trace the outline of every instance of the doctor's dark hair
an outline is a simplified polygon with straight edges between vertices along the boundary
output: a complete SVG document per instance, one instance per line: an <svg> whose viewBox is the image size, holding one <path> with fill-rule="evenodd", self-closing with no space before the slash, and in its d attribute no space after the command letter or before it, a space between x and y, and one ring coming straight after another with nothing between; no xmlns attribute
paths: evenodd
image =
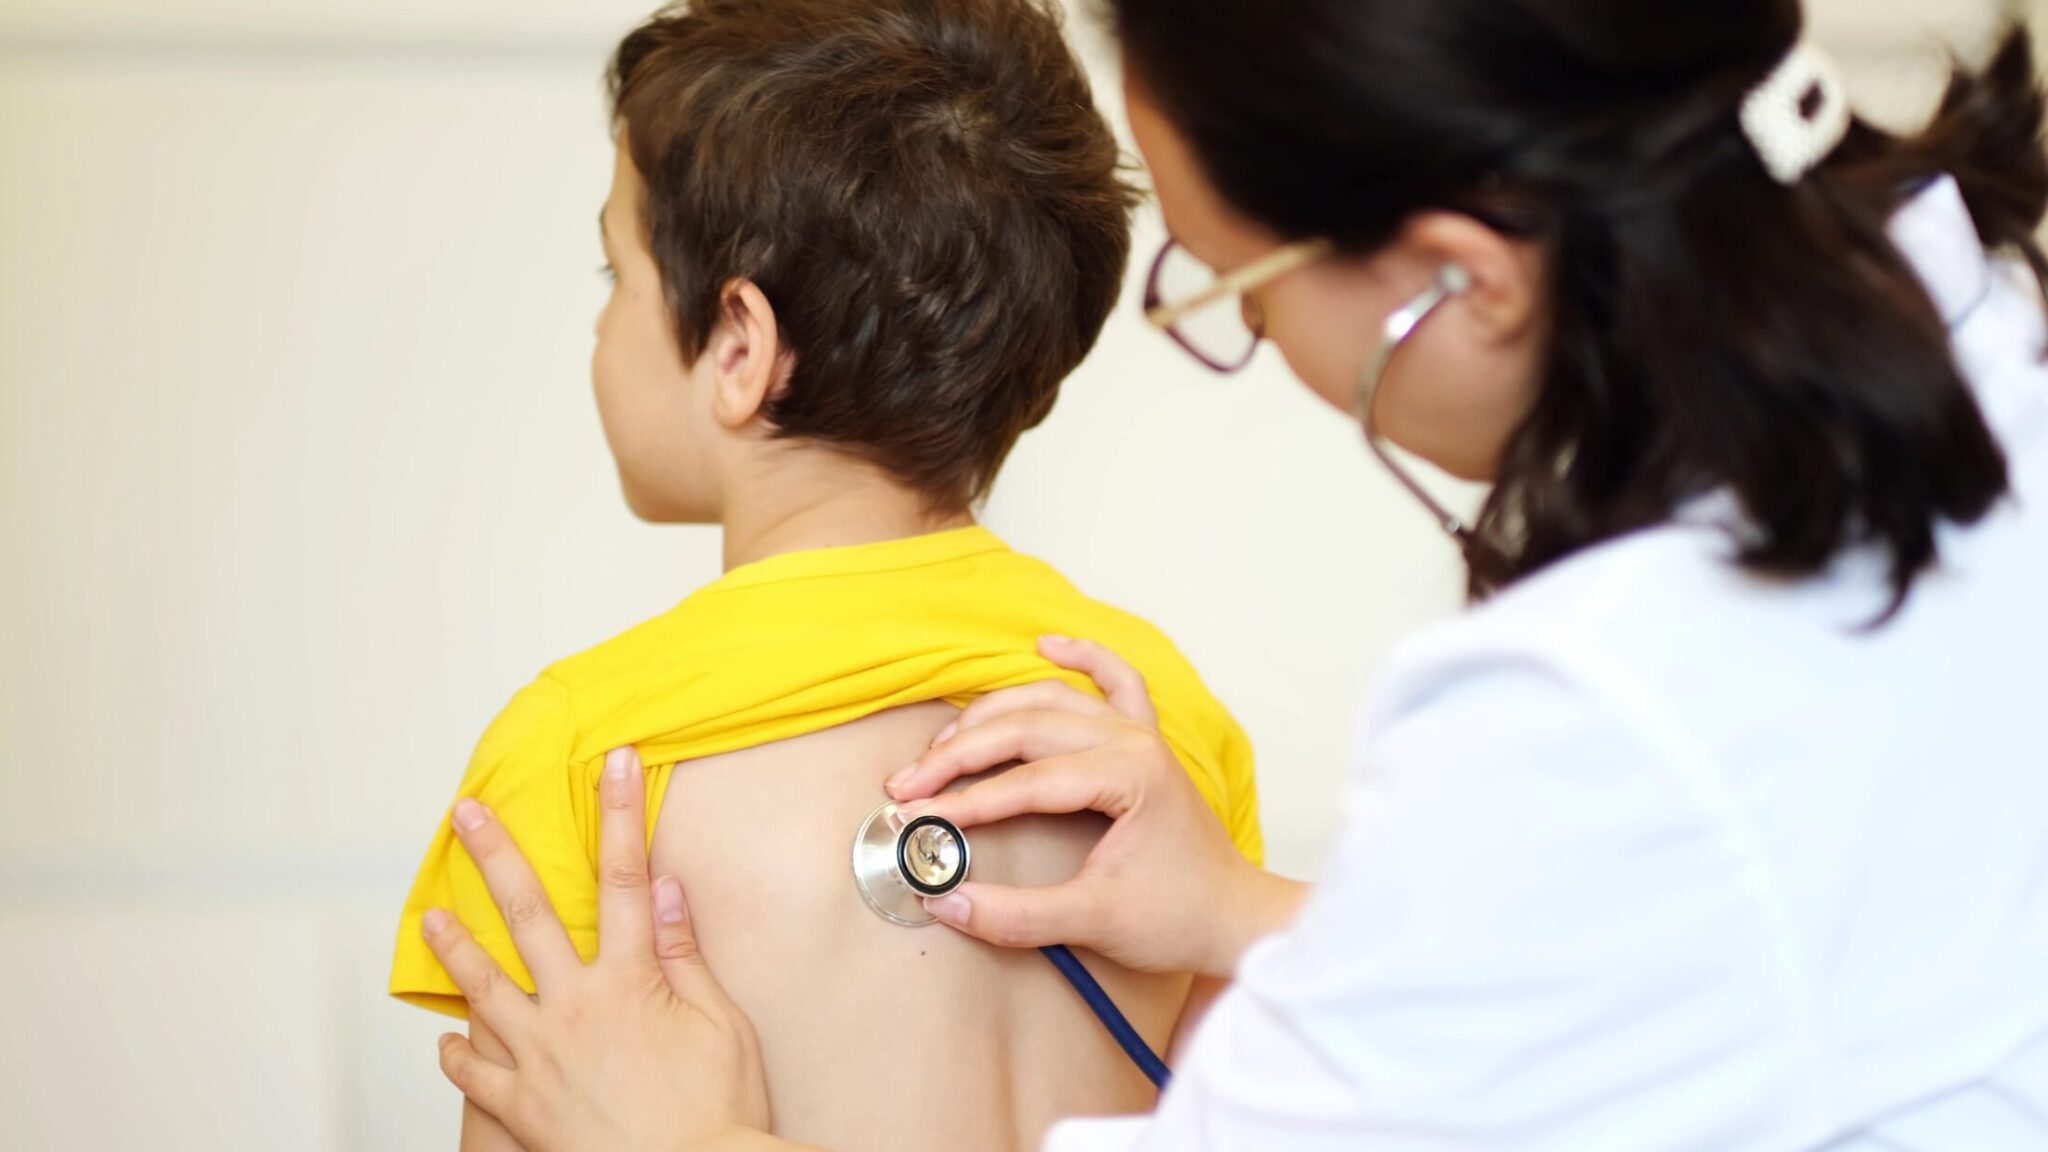
<svg viewBox="0 0 2048 1152"><path fill-rule="evenodd" d="M1466 547L1472 594L1480 597L1587 546L1666 519L1690 496L1725 488L1740 500L1754 531L1742 539L1742 563L1779 577L1815 574L1843 549L1866 541L1888 552L1894 612L1936 557L1937 525L1978 521L2007 490L2006 461L1953 359L1943 318L1887 232L1888 220L1912 193L1943 174L1955 176L1986 246L2020 254L2041 278L2048 270L2034 236L2048 203L2042 98L2025 29L2011 29L1981 72L1958 66L1938 111L1921 131L1899 138L1858 120L1843 146L1797 186L1775 183L1740 129L1740 104L1801 38L1798 0L1302 0L1274 9L1253 0L1108 0L1133 78L1187 138L1204 172L1239 213L1288 238L1327 237L1344 253L1367 254L1387 244L1413 213L1447 209L1541 244L1549 255L1552 326L1538 398L1502 454L1496 486Z"/></svg>
<svg viewBox="0 0 2048 1152"><path fill-rule="evenodd" d="M643 234L659 269L683 354L698 357L717 321L721 289L736 277L753 281L771 303L794 366L788 383L764 408L777 436L820 442L874 462L950 511L982 497L1019 436L1050 413L1061 382L1089 352L1121 290L1134 198L1114 136L1098 111L1051 0L695 0L664 9L622 41L608 70L615 122L646 189Z"/></svg>

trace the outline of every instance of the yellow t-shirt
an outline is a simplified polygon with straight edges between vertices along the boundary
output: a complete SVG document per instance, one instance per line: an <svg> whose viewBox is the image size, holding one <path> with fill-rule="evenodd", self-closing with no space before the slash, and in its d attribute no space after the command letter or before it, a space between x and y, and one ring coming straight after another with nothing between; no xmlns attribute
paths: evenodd
<svg viewBox="0 0 2048 1152"><path fill-rule="evenodd" d="M664 614L550 668L515 696L479 740L458 792L488 804L530 860L578 951L588 960L596 952L596 782L606 750L632 744L645 764L650 833L674 763L826 730L892 708L941 698L958 706L999 689L1056 677L1093 693L1087 678L1052 666L1035 653L1037 636L1056 633L1096 640L1118 653L1146 676L1165 738L1239 848L1256 863L1262 856L1250 747L1242 731L1157 628L1084 596L1048 565L1013 551L986 528L971 527L883 543L785 554L735 569ZM530 992L533 986L480 876L443 816L402 912L389 987L400 998L461 1018L467 1006L419 934L419 917L431 906L455 912L492 956Z"/></svg>

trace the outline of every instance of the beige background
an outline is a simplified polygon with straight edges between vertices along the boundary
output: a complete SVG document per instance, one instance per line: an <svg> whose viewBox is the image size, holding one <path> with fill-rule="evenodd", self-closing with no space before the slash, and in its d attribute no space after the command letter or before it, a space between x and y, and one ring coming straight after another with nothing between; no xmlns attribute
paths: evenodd
<svg viewBox="0 0 2048 1152"><path fill-rule="evenodd" d="M452 1145L457 1109L433 1067L434 1020L380 996L393 912L474 736L508 693L545 663L662 609L716 572L712 532L638 526L620 506L587 394L588 325L601 296L592 221L610 166L597 76L608 49L646 0L0 0L0 1148L41 1149L427 1149ZM1311 876L1328 836L1353 704L1391 644L1457 603L1450 551L1366 459L1348 425L1311 403L1270 358L1240 380L1211 378L1143 328L1129 299L1048 426L1025 440L987 513L996 529L1173 633L1255 737L1275 866ZM1817 20L1875 115L1910 119L1934 89L1935 28L1980 45L1996 11L1990 0L1829 0ZM1105 104L1117 91L1107 57L1091 47ZM1138 250L1149 254L1160 232L1147 213Z"/></svg>

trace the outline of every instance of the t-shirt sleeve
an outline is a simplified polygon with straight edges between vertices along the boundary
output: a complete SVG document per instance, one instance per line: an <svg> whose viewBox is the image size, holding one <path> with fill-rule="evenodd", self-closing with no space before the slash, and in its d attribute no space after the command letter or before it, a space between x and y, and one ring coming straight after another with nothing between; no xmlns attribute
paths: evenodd
<svg viewBox="0 0 2048 1152"><path fill-rule="evenodd" d="M1225 823L1233 841L1251 863L1264 866L1265 856L1252 749L1249 738L1234 718L1226 716L1229 726L1223 759L1225 776L1229 786Z"/></svg>
<svg viewBox="0 0 2048 1152"><path fill-rule="evenodd" d="M544 676L517 693L481 736L456 795L484 802L509 832L537 874L579 953L588 960L596 951L596 878L579 813L589 806L576 785L568 762L576 730L567 692L560 683ZM388 991L398 998L458 1018L467 1018L467 1005L420 934L420 917L430 908L440 907L455 915L514 980L531 993L534 986L476 866L454 835L449 814L444 813L405 902L394 951Z"/></svg>
<svg viewBox="0 0 2048 1152"><path fill-rule="evenodd" d="M1264 866L1264 847L1259 817L1252 757L1248 740L1220 704L1204 699L1176 714L1172 705L1154 699L1160 713L1161 733L1168 747L1187 772L1196 789L1242 855L1253 864Z"/></svg>
<svg viewBox="0 0 2048 1152"><path fill-rule="evenodd" d="M1253 755L1249 739L1227 708L1203 691L1185 711L1187 716L1172 716L1161 708L1162 734L1239 851L1253 864L1264 866L1264 846L1259 813Z"/></svg>
<svg viewBox="0 0 2048 1152"><path fill-rule="evenodd" d="M1156 629L1140 622L1136 636L1109 636L1102 641L1137 668L1145 678L1158 718L1161 735L1241 854L1250 862L1263 867L1265 859L1253 749L1249 736L1228 708L1209 690L1192 664ZM1078 686L1099 696L1100 690L1081 676Z"/></svg>

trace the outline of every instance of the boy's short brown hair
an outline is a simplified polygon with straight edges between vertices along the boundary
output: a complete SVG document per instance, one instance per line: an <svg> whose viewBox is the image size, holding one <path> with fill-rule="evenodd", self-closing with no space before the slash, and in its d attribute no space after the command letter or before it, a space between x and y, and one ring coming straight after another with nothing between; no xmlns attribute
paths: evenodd
<svg viewBox="0 0 2048 1152"><path fill-rule="evenodd" d="M944 507L961 508L983 495L1017 438L1049 413L1061 382L1089 352L1118 296L1128 253L1133 190L1123 181L1121 153L1064 38L1052 0L702 0L664 9L622 41L608 70L614 116L647 189L644 231L663 278L683 353L698 356L715 324L721 287L735 277L754 281L773 305L795 366L789 384L765 409L779 435L826 443L876 462Z"/></svg>

